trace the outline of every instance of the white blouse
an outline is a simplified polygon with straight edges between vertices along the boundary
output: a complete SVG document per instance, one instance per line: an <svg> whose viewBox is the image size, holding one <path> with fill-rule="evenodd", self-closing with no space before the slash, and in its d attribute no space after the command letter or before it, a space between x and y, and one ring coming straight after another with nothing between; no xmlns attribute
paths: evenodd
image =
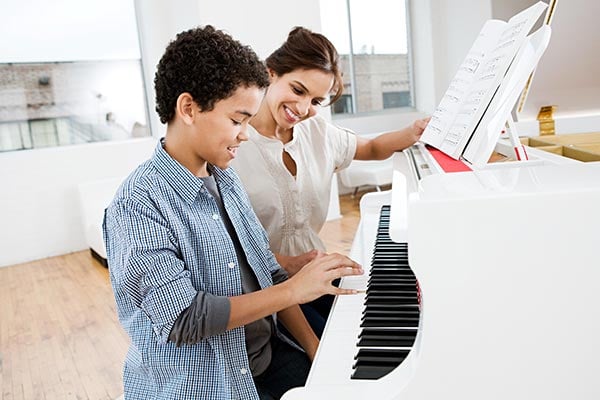
<svg viewBox="0 0 600 400"><path fill-rule="evenodd" d="M256 214L267 232L272 252L293 256L299 255L313 249L326 250L318 235L326 219L329 203L331 184L335 172L348 166L354 158L357 140L353 132L339 128L329 123L322 117L318 115L295 125L292 140L285 145L279 140L262 136L252 126L248 127L249 140L242 144L232 165L242 180ZM294 178L283 163L283 153L284 149L296 163L296 177Z"/></svg>

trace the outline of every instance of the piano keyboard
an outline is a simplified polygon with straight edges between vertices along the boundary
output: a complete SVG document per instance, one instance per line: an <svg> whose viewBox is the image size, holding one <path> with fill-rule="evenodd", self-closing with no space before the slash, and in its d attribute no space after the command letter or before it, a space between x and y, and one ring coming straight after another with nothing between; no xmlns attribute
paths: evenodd
<svg viewBox="0 0 600 400"><path fill-rule="evenodd" d="M390 205L384 205L381 209L364 305L361 322L362 330L359 335L357 346L359 350L355 357L351 379L378 379L395 369L407 356L415 340L419 321L419 300L416 278L409 265L407 243L396 243L389 237Z"/></svg>

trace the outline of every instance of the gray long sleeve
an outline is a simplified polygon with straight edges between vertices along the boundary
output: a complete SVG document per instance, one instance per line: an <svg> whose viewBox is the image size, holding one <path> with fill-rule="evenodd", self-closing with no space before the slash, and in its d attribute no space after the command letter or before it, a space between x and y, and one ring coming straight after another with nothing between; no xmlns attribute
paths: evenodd
<svg viewBox="0 0 600 400"><path fill-rule="evenodd" d="M275 285L281 283L287 280L288 279L288 275L286 271L282 268L279 269L271 274L274 286Z"/></svg>
<svg viewBox="0 0 600 400"><path fill-rule="evenodd" d="M175 343L178 347L184 344L188 345L198 343L204 338L222 333L226 331L230 313L230 300L226 297L218 296L205 292L200 291L196 295L189 307L181 312L174 324L169 335L169 340Z"/></svg>

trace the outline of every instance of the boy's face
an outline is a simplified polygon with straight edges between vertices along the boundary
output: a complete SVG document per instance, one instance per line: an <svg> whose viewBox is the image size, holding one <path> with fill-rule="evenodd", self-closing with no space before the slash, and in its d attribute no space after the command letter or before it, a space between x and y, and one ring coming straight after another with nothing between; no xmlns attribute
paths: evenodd
<svg viewBox="0 0 600 400"><path fill-rule="evenodd" d="M194 121L194 135L192 144L198 156L203 160L222 169L227 168L235 156L241 142L248 140L247 129L249 119L258 111L264 91L255 86L250 87L240 87L229 98L218 101L213 110L205 112L197 112Z"/></svg>

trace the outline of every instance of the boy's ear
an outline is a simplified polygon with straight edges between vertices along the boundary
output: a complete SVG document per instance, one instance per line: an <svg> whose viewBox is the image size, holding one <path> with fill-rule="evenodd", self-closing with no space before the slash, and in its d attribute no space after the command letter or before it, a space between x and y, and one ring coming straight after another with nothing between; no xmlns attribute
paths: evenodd
<svg viewBox="0 0 600 400"><path fill-rule="evenodd" d="M178 96L176 104L176 114L181 118L184 123L189 124L193 122L195 114L198 112L197 107L192 97L189 93L185 92Z"/></svg>

